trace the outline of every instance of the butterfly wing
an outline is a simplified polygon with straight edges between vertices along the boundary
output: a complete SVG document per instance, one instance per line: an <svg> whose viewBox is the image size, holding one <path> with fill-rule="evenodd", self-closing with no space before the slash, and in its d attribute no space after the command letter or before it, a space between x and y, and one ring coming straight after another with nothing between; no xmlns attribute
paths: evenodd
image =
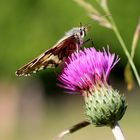
<svg viewBox="0 0 140 140"><path fill-rule="evenodd" d="M51 67L49 68L54 68L59 65L59 64L63 62L63 60L67 57L73 52L77 49L78 42L77 41L77 37L76 39L74 35L73 36L69 36L61 39L61 40L57 42L59 43L56 43L56 45L45 52L43 53L39 56L33 60L16 71L16 75L19 76L26 75L24 76L29 75L43 69L47 68Z"/></svg>

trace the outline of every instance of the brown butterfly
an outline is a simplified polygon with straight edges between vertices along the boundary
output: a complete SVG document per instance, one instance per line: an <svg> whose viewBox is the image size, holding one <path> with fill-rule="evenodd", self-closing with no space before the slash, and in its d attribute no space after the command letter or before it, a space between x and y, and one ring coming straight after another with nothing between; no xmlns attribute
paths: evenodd
<svg viewBox="0 0 140 140"><path fill-rule="evenodd" d="M59 40L54 46L40 55L36 58L19 69L17 70L15 74L18 76L25 76L29 75L33 73L35 73L40 70L47 68L54 68L56 67L64 61L64 59L71 55L74 51L78 51L83 44L83 39L86 34L87 30L87 26L83 26L79 27L76 27L67 32L64 37Z"/></svg>

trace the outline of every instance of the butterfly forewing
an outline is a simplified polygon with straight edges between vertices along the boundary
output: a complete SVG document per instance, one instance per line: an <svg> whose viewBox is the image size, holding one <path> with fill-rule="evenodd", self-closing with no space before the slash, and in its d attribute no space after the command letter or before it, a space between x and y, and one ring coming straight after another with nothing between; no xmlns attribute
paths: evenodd
<svg viewBox="0 0 140 140"><path fill-rule="evenodd" d="M71 29L69 32L66 33L64 37L57 42L54 46L33 60L16 71L16 75L19 76L25 75L23 76L29 75L38 71L45 68L54 68L64 61L64 59L71 55L74 51L78 51L79 49L83 44L83 38L86 34L87 28L88 26L82 26Z"/></svg>
<svg viewBox="0 0 140 140"><path fill-rule="evenodd" d="M63 40L63 38L54 45L54 47L50 48L50 49L43 53L39 56L27 64L16 71L16 74L17 76L26 75L24 76L29 75L38 71L42 69L48 68L51 67L49 68L54 68L59 65L59 64L63 62L63 60L67 57L73 52L76 50L79 44L78 43L79 39L78 41L77 38L73 35L71 36L65 37Z"/></svg>

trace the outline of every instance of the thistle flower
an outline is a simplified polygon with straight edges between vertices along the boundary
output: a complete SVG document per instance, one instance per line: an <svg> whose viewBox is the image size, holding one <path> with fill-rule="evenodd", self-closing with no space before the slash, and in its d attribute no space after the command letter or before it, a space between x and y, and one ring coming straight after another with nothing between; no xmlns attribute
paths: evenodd
<svg viewBox="0 0 140 140"><path fill-rule="evenodd" d="M119 60L119 57L114 54L111 54L109 50L98 51L94 48L87 48L89 49L80 50L77 54L77 52L73 53L66 61L64 65L64 68L58 79L60 82L60 86L67 90L72 92L73 93L78 92L82 95L83 95L85 102L85 113L87 117L88 122L89 122L96 125L97 126L101 126L105 125L114 126L114 125L117 121L121 119L125 112L126 108L126 104L124 96L120 94L119 93L118 91L113 89L108 83L109 73L110 75L111 70Z"/></svg>

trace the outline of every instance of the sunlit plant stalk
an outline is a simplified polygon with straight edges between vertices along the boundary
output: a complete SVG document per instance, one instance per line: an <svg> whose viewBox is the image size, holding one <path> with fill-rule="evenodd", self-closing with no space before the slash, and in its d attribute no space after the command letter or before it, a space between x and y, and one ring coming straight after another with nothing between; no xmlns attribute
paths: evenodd
<svg viewBox="0 0 140 140"><path fill-rule="evenodd" d="M113 133L116 140L125 140L123 133L120 126L118 122L113 126L112 126L111 130L112 128L112 133Z"/></svg>
<svg viewBox="0 0 140 140"><path fill-rule="evenodd" d="M140 19L139 22L136 28L133 38L131 50L131 57L133 60L135 52L135 51L137 47L139 38L140 36Z"/></svg>

